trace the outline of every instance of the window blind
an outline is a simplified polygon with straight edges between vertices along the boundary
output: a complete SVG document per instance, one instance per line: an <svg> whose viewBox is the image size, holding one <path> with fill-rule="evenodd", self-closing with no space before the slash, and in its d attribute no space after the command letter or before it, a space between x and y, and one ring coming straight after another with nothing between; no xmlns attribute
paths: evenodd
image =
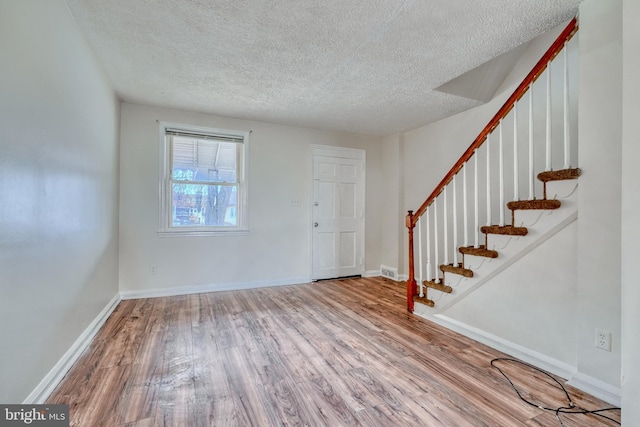
<svg viewBox="0 0 640 427"><path fill-rule="evenodd" d="M199 139L233 143L244 143L244 137L235 135L212 134L179 129L167 128L164 133L168 136L178 136L182 137Z"/></svg>

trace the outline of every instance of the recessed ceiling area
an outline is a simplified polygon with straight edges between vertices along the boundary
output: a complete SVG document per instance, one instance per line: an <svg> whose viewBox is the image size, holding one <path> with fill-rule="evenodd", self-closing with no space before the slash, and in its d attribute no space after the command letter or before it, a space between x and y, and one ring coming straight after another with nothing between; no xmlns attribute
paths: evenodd
<svg viewBox="0 0 640 427"><path fill-rule="evenodd" d="M575 16L580 0L397 0L329 0L320 2L313 0L286 1L282 0L66 0L68 6L109 77L119 97L124 101L280 124L377 136L385 136L414 129L485 102L509 70L519 49L512 50ZM456 82L455 78L475 69L474 73ZM516 52L491 62L509 51Z"/></svg>
<svg viewBox="0 0 640 427"><path fill-rule="evenodd" d="M529 42L527 42L457 77L435 89L438 91L479 101L483 103L489 102L493 97L497 90L504 81L509 73L524 53L529 45Z"/></svg>

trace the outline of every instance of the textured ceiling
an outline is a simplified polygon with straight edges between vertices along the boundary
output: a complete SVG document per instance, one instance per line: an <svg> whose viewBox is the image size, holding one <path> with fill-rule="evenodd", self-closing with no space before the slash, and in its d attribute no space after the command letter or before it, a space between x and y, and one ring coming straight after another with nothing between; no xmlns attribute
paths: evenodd
<svg viewBox="0 0 640 427"><path fill-rule="evenodd" d="M480 104L479 100L434 90L450 81L575 16L579 0L279 0L65 0L108 74L118 95L126 101L282 124L382 136L413 129Z"/></svg>

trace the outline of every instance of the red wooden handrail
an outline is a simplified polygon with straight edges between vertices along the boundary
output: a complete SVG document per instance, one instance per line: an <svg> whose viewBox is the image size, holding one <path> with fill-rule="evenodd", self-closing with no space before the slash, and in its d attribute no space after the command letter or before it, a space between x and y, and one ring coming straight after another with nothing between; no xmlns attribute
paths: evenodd
<svg viewBox="0 0 640 427"><path fill-rule="evenodd" d="M409 267L407 285L407 308L409 312L413 312L414 306L413 298L417 291L414 268L414 256L413 233L415 226L428 207L461 169L466 162L472 157L475 151L483 144L487 137L498 125L501 120L506 117L519 99L528 91L531 84L536 81L549 64L578 30L577 19L573 18L570 22L507 100L445 176L415 213L410 210L406 218L406 224L408 231L409 253Z"/></svg>
<svg viewBox="0 0 640 427"><path fill-rule="evenodd" d="M558 37L508 99L500 109L484 128L469 147L436 187L425 201L415 212L412 216L413 225L415 225L427 208L456 174L460 171L462 167L472 156L475 150L479 148L484 142L489 134L494 130L502 119L506 117L518 100L527 92L529 87L542 73L547 68L547 64L561 51L567 41L569 41L578 29L576 17L574 18Z"/></svg>

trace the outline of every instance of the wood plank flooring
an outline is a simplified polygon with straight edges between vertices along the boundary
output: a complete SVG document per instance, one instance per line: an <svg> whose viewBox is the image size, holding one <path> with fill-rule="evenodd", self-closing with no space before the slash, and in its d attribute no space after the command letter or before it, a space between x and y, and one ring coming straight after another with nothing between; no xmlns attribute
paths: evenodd
<svg viewBox="0 0 640 427"><path fill-rule="evenodd" d="M161 298L122 301L90 345L47 402L70 404L71 425L84 427L315 426L562 426L554 414L522 402L502 375L489 364L492 359L506 355L405 312L405 285L380 278L332 280L300 285ZM544 376L519 365L501 361L500 365L527 398L553 408L565 405L564 394ZM564 426L615 426L614 422L592 415L560 414ZM576 404L589 410L611 406L574 389L568 388ZM604 413L619 421L619 410Z"/></svg>

